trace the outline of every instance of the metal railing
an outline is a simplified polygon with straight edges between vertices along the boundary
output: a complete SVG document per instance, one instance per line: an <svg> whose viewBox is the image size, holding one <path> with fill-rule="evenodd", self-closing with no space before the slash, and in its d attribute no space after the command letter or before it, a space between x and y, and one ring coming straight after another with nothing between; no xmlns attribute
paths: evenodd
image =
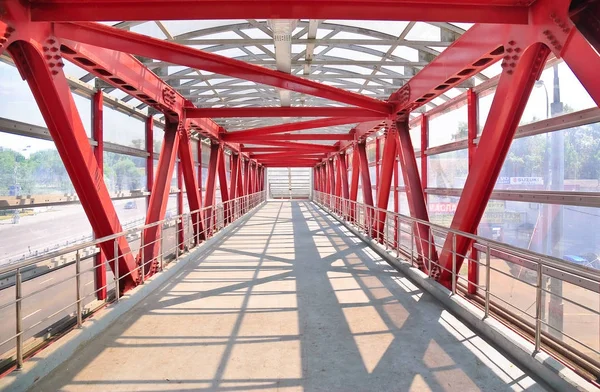
<svg viewBox="0 0 600 392"><path fill-rule="evenodd" d="M147 271L152 267L152 271L157 273L161 271L166 263L173 259L177 260L186 250L197 246L231 223L266 201L266 191L261 191L212 206L189 212L156 222L125 230L113 235L78 244L19 263L7 265L0 268L0 275L14 274L14 286L6 288L0 291L5 296L8 291L14 291L14 297L0 304L0 317L3 329L10 324L9 318L14 320L15 333L0 340L0 361L16 363L16 368L21 369L26 354L25 343L26 337L30 337L57 323L71 322L80 327L92 310L84 308L95 301L101 291L112 291L112 295L103 302L120 300L123 279L131 275L132 271L125 273L120 272L118 260L127 254L119 253L119 238L137 237L136 242L130 241L130 254L138 256L137 270L139 274L139 284L143 284L148 277ZM22 278L22 271L26 268L43 262L49 259L67 255L75 253L74 271L66 268L57 268L44 275L45 282L56 279L52 284L25 286L30 282ZM99 246L106 243L113 244L115 257L100 264L94 264L91 257L86 264L81 257L84 249ZM23 304L30 300L35 300L37 306L43 302L44 295L53 296L52 289L57 293L63 294L65 290L72 290L72 294L68 294L73 300L58 304L53 297L48 306L26 316L23 315ZM97 284L91 289L83 290L84 286L94 283L97 269L106 266L107 275L106 283L99 288ZM158 226L157 240L144 244L143 231ZM146 247L158 245L157 254L150 260L144 260ZM37 312L42 312L43 316L25 326L24 321ZM196 222L203 216L204 230L194 230ZM2 314L14 310L14 319ZM114 264L114 271L111 271L109 262ZM5 347L12 342L15 344L10 347ZM84 282L91 277L91 282Z"/></svg>
<svg viewBox="0 0 600 392"><path fill-rule="evenodd" d="M506 244L382 209L377 208L329 194L313 191L314 202L377 241L385 248L396 252L396 257L408 260L412 265L426 271L431 279L433 270L446 271L452 276L451 291L453 295L460 294L483 309L484 318L492 316L513 328L517 327L519 333L532 341L535 347L534 354L543 348L562 359L577 365L576 370L582 375L593 380L600 376L600 270L584 267L553 257L529 251ZM447 238L451 240L451 269L441 265L433 255L440 254ZM457 240L467 239L476 251L459 254L456 250ZM483 282L468 280L468 264L475 264ZM462 269L457 269L457 256L465 259ZM469 287L477 293L468 295ZM421 237L422 233L428 233L426 238ZM419 246L424 251L418 252ZM418 229L425 227L426 231Z"/></svg>

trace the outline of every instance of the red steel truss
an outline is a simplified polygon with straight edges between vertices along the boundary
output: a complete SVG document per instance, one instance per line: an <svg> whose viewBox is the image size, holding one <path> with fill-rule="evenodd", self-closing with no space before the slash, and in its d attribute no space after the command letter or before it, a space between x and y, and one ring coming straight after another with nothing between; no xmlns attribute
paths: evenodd
<svg viewBox="0 0 600 392"><path fill-rule="evenodd" d="M0 2L0 54L6 49L32 90L96 236L107 236L122 230L102 177L102 93L94 95L94 135L99 144L92 151L62 71L65 58L107 83L127 93L165 115L165 137L154 179L152 154L147 164L149 199L146 223L152 223L164 218L176 156L180 156L179 188L185 182L190 210L204 208L199 187L201 170L195 171L191 145L192 131L212 140L205 204L213 207L218 175L222 201L264 189L264 167L314 167L315 189L356 201L360 179L365 205L374 207L365 140L379 130L387 130L381 170L377 175L377 207L387 209L397 156L402 170L411 216L428 221L425 189L427 185L427 116L422 116L421 175L406 123L409 113L500 60L503 70L493 104L478 146L471 141L477 136L475 93L468 92L469 173L451 228L475 233L533 85L549 53L564 59L598 105L600 88L595 70L600 69L599 36L592 14L599 9L594 2L570 15L570 0L540 0L528 2L513 0L384 1L244 0L238 2L181 0L169 1L115 0L33 0L29 2ZM91 22L111 20L117 15L123 20L151 20L233 18L289 18L395 20L399 18L426 21L483 22L472 27L385 101L292 75L169 42ZM130 54L146 57L315 96L350 106L342 107L197 108ZM125 291L141 281L139 262L147 263L144 275L154 273L159 225L143 232L144 251L135 259L124 237L118 240L118 256L111 244L103 244L102 252L110 261L117 257ZM231 132L220 127L209 118L274 117L322 117L318 119ZM446 238L437 266L430 274L450 286L453 238ZM414 226L420 260L438 261L434 247L429 255L429 231L425 225ZM211 208L206 215L192 216L195 234L200 235L212 229ZM289 133L356 123L350 133ZM370 226L379 240L385 228L385 214L380 212ZM476 252L465 238L455 241L458 255ZM225 173L225 148L232 151L230 185ZM469 292L475 292L477 280L474 263L469 267ZM349 185L345 150L352 146L351 176ZM152 143L154 121L151 116L146 125L147 142ZM105 273L98 267L97 284L105 283ZM349 213L352 218L357 214L351 203ZM457 269L462 262L462 256L457 256Z"/></svg>

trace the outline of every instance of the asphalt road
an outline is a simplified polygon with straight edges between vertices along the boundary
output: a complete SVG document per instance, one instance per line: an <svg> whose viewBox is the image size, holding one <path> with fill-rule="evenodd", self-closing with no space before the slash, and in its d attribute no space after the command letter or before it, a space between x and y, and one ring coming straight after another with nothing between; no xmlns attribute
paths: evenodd
<svg viewBox="0 0 600 392"><path fill-rule="evenodd" d="M23 256L29 257L35 255L36 251L42 253L47 249L52 249L58 245L64 246L67 241L71 242L84 239L91 239L92 229L82 207L78 205L71 205L55 206L50 209L41 211L29 216L22 216L18 224L12 224L11 219L0 221L0 266ZM145 205L143 201L138 203L138 209L125 209L124 207L128 200L116 200L114 204L121 223L124 227L133 221L141 220L138 224L142 224L145 217Z"/></svg>

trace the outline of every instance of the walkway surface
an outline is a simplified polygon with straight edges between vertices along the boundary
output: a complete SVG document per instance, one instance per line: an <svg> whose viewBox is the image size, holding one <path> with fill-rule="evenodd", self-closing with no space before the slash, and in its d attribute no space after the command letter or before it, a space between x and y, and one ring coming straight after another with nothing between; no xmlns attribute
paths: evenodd
<svg viewBox="0 0 600 392"><path fill-rule="evenodd" d="M199 259L190 263L160 290L151 295L37 385L34 390L53 391L121 391L198 390L231 391L261 390L302 391L473 391L543 390L539 385L440 306L437 302L384 262L364 243L310 202L269 202L258 210L244 223L227 234Z"/></svg>

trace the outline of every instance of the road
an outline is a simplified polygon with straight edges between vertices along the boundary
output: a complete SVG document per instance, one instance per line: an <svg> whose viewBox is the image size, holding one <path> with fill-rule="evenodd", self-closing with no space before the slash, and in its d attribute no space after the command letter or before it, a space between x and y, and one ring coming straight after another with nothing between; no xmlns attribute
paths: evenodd
<svg viewBox="0 0 600 392"><path fill-rule="evenodd" d="M68 242L91 239L92 229L80 204L56 206L49 209L38 208L39 212L34 215L22 216L18 224L12 224L11 220L0 221L0 265L25 257L35 256L36 251L42 253L47 249L52 249L58 245L63 246ZM141 225L145 216L145 200L137 200L137 209L124 209L125 205L129 200L115 200L114 204L121 223L124 226L138 220Z"/></svg>

